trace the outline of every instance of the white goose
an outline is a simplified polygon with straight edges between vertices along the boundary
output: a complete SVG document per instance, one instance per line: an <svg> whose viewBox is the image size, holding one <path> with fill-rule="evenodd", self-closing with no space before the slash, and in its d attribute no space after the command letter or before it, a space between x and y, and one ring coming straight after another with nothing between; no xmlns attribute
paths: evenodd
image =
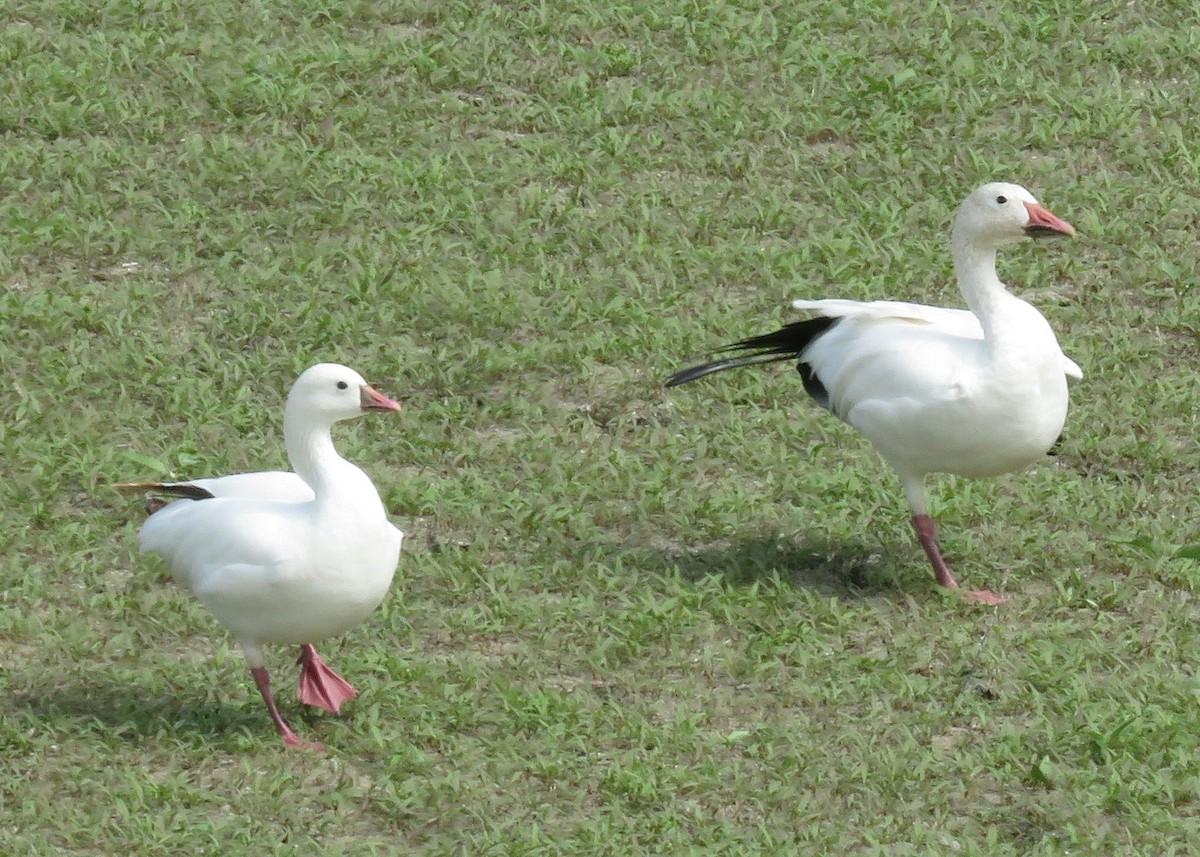
<svg viewBox="0 0 1200 857"><path fill-rule="evenodd" d="M178 582L189 589L235 637L283 742L294 747L300 742L281 717L272 696L263 655L263 644L300 644L301 674L297 691L301 701L336 713L344 700L356 695L355 690L320 659L311 643L345 632L368 616L384 598L397 565L403 534L389 522L377 492L368 475L336 453L331 436L332 424L373 410L397 411L400 405L370 387L357 372L337 364L320 364L307 369L292 386L284 411L284 438L294 473L262 472L177 483L135 483L118 486L185 498L169 503L151 495L146 501L150 516L140 530L141 548L164 557Z"/></svg>
<svg viewBox="0 0 1200 857"><path fill-rule="evenodd" d="M1044 209L1026 189L1012 183L989 183L972 192L960 206L953 229L952 250L958 284L969 310L940 308L893 301L797 300L793 306L816 313L818 317L792 323L773 333L746 339L720 350L750 352L682 370L667 381L670 388L728 368L796 359L802 382L812 398L867 437L898 474L912 514L911 523L942 587L958 587L936 544L934 523L927 512L923 485L926 474L941 472L973 477L995 475L1025 467L1045 455L1062 431L1068 404L1067 378L1082 379L1081 369L1063 354L1049 323L1034 307L1010 293L994 271L997 248L1030 237L1074 234L1073 227ZM968 593L970 599L994 605L1004 600L985 590Z"/></svg>

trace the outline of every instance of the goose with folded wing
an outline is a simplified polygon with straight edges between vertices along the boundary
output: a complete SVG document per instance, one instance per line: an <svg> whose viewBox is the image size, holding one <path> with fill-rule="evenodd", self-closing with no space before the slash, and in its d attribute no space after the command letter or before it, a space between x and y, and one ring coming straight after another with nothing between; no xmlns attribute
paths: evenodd
<svg viewBox="0 0 1200 857"><path fill-rule="evenodd" d="M180 483L131 483L119 487L151 491L146 504L151 513L139 532L142 549L163 556L174 574L236 638L281 739L289 746L301 744L275 707L262 650L265 644L299 644L301 673L297 694L302 702L336 712L356 691L319 658L312 643L343 633L365 619L383 600L397 566L403 535L389 520L373 483L363 471L337 454L330 432L334 423L373 411L397 411L400 406L368 385L356 371L336 364L319 364L303 372L289 392L284 415L284 438L294 472L249 473Z"/></svg>

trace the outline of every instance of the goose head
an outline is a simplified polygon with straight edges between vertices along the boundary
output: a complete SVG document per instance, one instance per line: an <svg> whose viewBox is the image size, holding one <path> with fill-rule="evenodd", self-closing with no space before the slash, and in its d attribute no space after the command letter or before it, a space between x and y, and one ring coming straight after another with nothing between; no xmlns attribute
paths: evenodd
<svg viewBox="0 0 1200 857"><path fill-rule="evenodd" d="M1024 238L1067 236L1074 234L1074 228L1041 206L1030 192L1017 184L994 182L983 185L970 194L960 206L953 229L953 240L956 245L993 250L1001 246L1018 242Z"/></svg>
<svg viewBox="0 0 1200 857"><path fill-rule="evenodd" d="M288 415L303 422L315 425L331 425L339 421L359 416L369 411L398 411L401 407L398 403L376 391L354 370L338 364L324 363L311 367L299 376L289 392L286 409Z"/></svg>

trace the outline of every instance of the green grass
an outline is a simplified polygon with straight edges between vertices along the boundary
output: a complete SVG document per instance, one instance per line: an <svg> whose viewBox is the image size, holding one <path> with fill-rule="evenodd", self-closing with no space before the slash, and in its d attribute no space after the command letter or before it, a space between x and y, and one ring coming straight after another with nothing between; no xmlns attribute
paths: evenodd
<svg viewBox="0 0 1200 857"><path fill-rule="evenodd" d="M1190 3L919 4L584 3L344 2L9 2L0 15L0 156L3 412L0 428L0 843L4 854L575 854L1184 855L1200 849L1197 560L1197 475L1197 157L1200 29ZM894 298L957 304L947 248L952 207L977 183L1014 179L1081 230L1075 240L1006 251L1001 274L1041 307L1082 369L1059 455L1029 472L986 481L930 480L931 508L958 579L1012 596L1000 610L971 607L938 591L911 535L897 481L863 440L807 403L792 371L747 371L665 394L660 381L690 357L788 318L792 297ZM302 715L288 693L283 714L327 755L286 752L278 742L236 650L208 615L135 548L141 505L107 487L124 480L282 467L281 399L299 370L322 359L350 363L406 410L339 432L341 450L370 469L407 541L392 595L370 621L321 651L362 693L337 717ZM274 649L270 665L283 689L293 680L289 652Z"/></svg>

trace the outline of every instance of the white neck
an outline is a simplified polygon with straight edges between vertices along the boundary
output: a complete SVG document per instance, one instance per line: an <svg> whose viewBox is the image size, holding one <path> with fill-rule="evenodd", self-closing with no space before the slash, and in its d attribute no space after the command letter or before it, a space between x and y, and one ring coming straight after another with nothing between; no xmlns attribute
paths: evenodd
<svg viewBox="0 0 1200 857"><path fill-rule="evenodd" d="M284 424L285 442L292 468L314 492L314 499L319 515L348 516L360 521L373 518L386 519L386 513L373 483L362 470L339 455L333 444L330 425L306 419L291 409L285 409Z"/></svg>
<svg viewBox="0 0 1200 857"><path fill-rule="evenodd" d="M992 366L1010 378L1023 371L1050 372L1062 378L1062 357L1055 335L1044 317L1031 305L1010 293L995 272L996 248L955 242L954 255L958 284L968 306L981 324L988 356Z"/></svg>
<svg viewBox="0 0 1200 857"><path fill-rule="evenodd" d="M969 308L978 318L983 329L985 340L994 345L996 337L1000 331L999 318L1005 305L1015 300L995 272L996 248L980 246L972 242L965 242L956 235L953 244L953 256L958 286Z"/></svg>
<svg viewBox="0 0 1200 857"><path fill-rule="evenodd" d="M284 420L284 436L288 454L293 470L313 489L315 497L320 500L327 496L336 484L335 474L347 463L337 452L333 444L330 426L302 419L292 409L286 409Z"/></svg>

